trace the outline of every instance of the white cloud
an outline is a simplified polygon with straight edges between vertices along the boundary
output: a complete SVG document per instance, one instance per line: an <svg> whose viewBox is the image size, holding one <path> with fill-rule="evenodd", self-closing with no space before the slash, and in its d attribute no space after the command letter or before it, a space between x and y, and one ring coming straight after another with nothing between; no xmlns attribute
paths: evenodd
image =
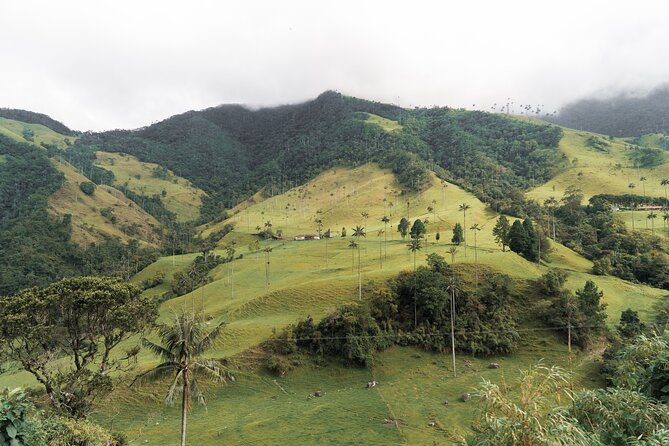
<svg viewBox="0 0 669 446"><path fill-rule="evenodd" d="M664 60L669 48L669 28L662 23L669 9L663 1L623 2L597 1L513 1L429 2L367 1L363 2L265 1L226 2L214 1L175 2L153 1L69 1L53 2L0 0L0 40L4 42L0 84L0 105L45 112L77 129L135 128L183 111L225 103L276 104L308 99L328 88L367 98L410 105L444 105L485 108L510 96L518 103L542 103L551 108L586 94L620 88L646 88L669 80L669 64Z"/></svg>

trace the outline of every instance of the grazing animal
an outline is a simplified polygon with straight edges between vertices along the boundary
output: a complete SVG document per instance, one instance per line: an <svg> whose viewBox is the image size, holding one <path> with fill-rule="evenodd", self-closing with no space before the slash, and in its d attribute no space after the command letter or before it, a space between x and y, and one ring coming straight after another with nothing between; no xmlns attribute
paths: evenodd
<svg viewBox="0 0 669 446"><path fill-rule="evenodd" d="M376 387L377 383L374 379L374 381L368 382L366 387L369 389L370 388Z"/></svg>

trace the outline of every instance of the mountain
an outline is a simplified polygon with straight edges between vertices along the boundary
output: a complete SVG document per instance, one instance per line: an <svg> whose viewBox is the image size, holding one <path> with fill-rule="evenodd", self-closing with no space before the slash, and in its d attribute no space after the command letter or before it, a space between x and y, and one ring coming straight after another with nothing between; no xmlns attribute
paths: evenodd
<svg viewBox="0 0 669 446"><path fill-rule="evenodd" d="M552 122L566 127L619 137L626 136L631 137L660 132L669 135L669 86L661 86L641 96L630 93L622 93L606 99L588 98L576 101L563 107L555 117L548 119Z"/></svg>
<svg viewBox="0 0 669 446"><path fill-rule="evenodd" d="M202 222L216 217L223 209L231 207L261 189L282 190L303 183L329 167L339 165L356 166L373 160L393 170L404 190L418 190L427 183L427 169L436 170L442 178L456 182L488 203L509 198L512 191L522 191L532 184L545 181L561 169L564 160L555 149L561 137L561 130L554 126L485 113L442 108L405 110L395 106L353 98L329 91L310 101L299 104L253 110L237 105L225 105L200 111L191 111L141 129L84 134L76 142L72 150L80 155L76 163L91 163L96 151L129 153L144 162L158 163L182 176L207 193L203 201Z"/></svg>

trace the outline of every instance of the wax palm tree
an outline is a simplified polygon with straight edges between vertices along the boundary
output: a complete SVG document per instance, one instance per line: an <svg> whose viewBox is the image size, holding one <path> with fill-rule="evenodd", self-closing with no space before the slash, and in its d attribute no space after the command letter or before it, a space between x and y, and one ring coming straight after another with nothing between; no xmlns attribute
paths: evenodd
<svg viewBox="0 0 669 446"><path fill-rule="evenodd" d="M145 338L142 341L143 346L161 359L161 363L136 377L132 384L158 381L171 376L171 382L165 397L165 402L171 404L181 395L181 446L186 445L186 437L187 415L191 408L193 399L197 400L201 405L206 405L206 399L199 386L198 379L206 377L217 382L234 381L234 377L217 361L203 358L204 353L211 347L223 328L223 324L218 325L208 333L204 332L201 321L193 316L185 314L176 315L172 324L160 326L159 331L161 343L155 343Z"/></svg>
<svg viewBox="0 0 669 446"><path fill-rule="evenodd" d="M663 178L660 183L664 188L665 196L665 206L666 208L668 204L669 206L669 202L667 199L667 186L669 186L669 179Z"/></svg>
<svg viewBox="0 0 669 446"><path fill-rule="evenodd" d="M384 224L384 258L387 258L387 225L390 221L390 220L385 214L381 220Z"/></svg>
<svg viewBox="0 0 669 446"><path fill-rule="evenodd" d="M349 243L348 247L351 248L352 256L352 274L354 273L355 263L355 250L357 247L358 246L354 239L349 242Z"/></svg>
<svg viewBox="0 0 669 446"><path fill-rule="evenodd" d="M470 230L472 230L474 234L474 239L475 261L475 288L479 287L478 286L478 273L477 252L477 234L481 229L479 225L480 224L474 223L470 228Z"/></svg>
<svg viewBox="0 0 669 446"><path fill-rule="evenodd" d="M466 228L466 213L471 207L471 206L465 203L461 203L463 204L459 205L459 210L463 212L463 228ZM466 231L463 231L464 243L464 248L465 258L467 255L467 246L466 235Z"/></svg>
<svg viewBox="0 0 669 446"><path fill-rule="evenodd" d="M456 246L451 246L448 251L451 254L452 264L456 263L455 262L455 256L458 251Z"/></svg>
<svg viewBox="0 0 669 446"><path fill-rule="evenodd" d="M379 239L379 259L380 269L384 268L383 267L383 253L382 249L381 236L384 235L385 231L384 229L379 229L377 233L377 235Z"/></svg>
<svg viewBox="0 0 669 446"><path fill-rule="evenodd" d="M456 360L455 347L454 332L455 306L455 300L457 292L459 292L459 288L456 281L455 276L452 276L449 284L447 289L450 293L451 297L451 308L450 312L451 328L452 359L453 363L454 378L457 376L456 367Z"/></svg>
<svg viewBox="0 0 669 446"><path fill-rule="evenodd" d="M656 219L657 215L655 212L650 212L647 216L647 220L650 220L651 222L652 233L654 234L654 220Z"/></svg>
<svg viewBox="0 0 669 446"><path fill-rule="evenodd" d="M556 198L552 196L550 197L544 201L545 206L548 207L552 221L552 237L554 241L556 237L555 220L555 208L559 202L555 199ZM550 229L549 231L549 235L551 233Z"/></svg>
<svg viewBox="0 0 669 446"><path fill-rule="evenodd" d="M666 212L666 210L663 214L663 226L666 232L667 221L669 220L669 212Z"/></svg>
<svg viewBox="0 0 669 446"><path fill-rule="evenodd" d="M265 264L266 288L269 289L270 283L270 253L272 252L272 248L270 246L266 246L264 249L266 259Z"/></svg>
<svg viewBox="0 0 669 446"><path fill-rule="evenodd" d="M361 293L361 269L360 246L360 237L366 237L365 229L364 227L356 226L353 230L353 236L356 237L358 256L358 283L359 299L362 300Z"/></svg>
<svg viewBox="0 0 669 446"><path fill-rule="evenodd" d="M369 213L367 212L362 212L361 215L362 217L365 221L365 223L363 227L363 230L366 230L366 224L369 217ZM365 247L365 253L367 256L367 250Z"/></svg>
<svg viewBox="0 0 669 446"><path fill-rule="evenodd" d="M416 284L416 257L417 253L422 247L420 238L414 237L408 245L407 245L410 252L413 253L414 261L414 328L418 327L417 326L417 307Z"/></svg>

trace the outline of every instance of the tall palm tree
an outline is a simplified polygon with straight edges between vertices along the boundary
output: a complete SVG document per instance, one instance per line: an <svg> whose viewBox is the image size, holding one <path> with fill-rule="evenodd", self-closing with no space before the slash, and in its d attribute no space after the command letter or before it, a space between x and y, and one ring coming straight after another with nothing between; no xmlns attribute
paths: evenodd
<svg viewBox="0 0 669 446"><path fill-rule="evenodd" d="M479 287L478 286L478 273L477 252L477 234L481 229L480 225L476 223L470 227L470 230L472 230L474 234L474 239L475 261L475 288Z"/></svg>
<svg viewBox="0 0 669 446"><path fill-rule="evenodd" d="M556 198L552 196L550 197L544 201L545 206L549 209L552 222L552 238L554 241L556 237L555 220L555 208L559 202L555 199ZM549 224L549 236L551 232L550 229L550 222Z"/></svg>
<svg viewBox="0 0 669 446"><path fill-rule="evenodd" d="M463 204L459 205L459 210L463 212L463 228L466 228L466 213L471 207L471 206L465 203L461 203ZM467 246L466 235L466 231L467 230L463 231L463 238L465 258L467 255Z"/></svg>
<svg viewBox="0 0 669 446"><path fill-rule="evenodd" d="M351 248L352 256L352 274L354 273L355 261L355 249L358 246L354 239L349 242L349 243L348 247Z"/></svg>
<svg viewBox="0 0 669 446"><path fill-rule="evenodd" d="M390 221L390 220L385 214L381 220L384 224L384 259L387 258L387 225Z"/></svg>
<svg viewBox="0 0 669 446"><path fill-rule="evenodd" d="M234 255L236 251L234 247L237 243L233 240L230 245L225 248L229 261L230 266L229 269L231 289L231 298L234 299Z"/></svg>
<svg viewBox="0 0 669 446"><path fill-rule="evenodd" d="M455 262L455 256L458 251L456 246L451 246L448 251L451 254L452 264L456 263Z"/></svg>
<svg viewBox="0 0 669 446"><path fill-rule="evenodd" d="M641 176L639 180L642 184L643 190L643 195L645 199L646 194L645 187L645 183L647 180L648 179L644 176Z"/></svg>
<svg viewBox="0 0 669 446"><path fill-rule="evenodd" d="M265 284L267 289L269 289L270 283L270 253L272 252L272 248L270 246L266 246L264 249L265 255L265 270L266 282Z"/></svg>
<svg viewBox="0 0 669 446"><path fill-rule="evenodd" d="M377 232L377 233L379 240L379 259L380 269L384 268L383 267L383 257L382 244L380 239L383 234L384 236L385 230L380 228Z"/></svg>
<svg viewBox="0 0 669 446"><path fill-rule="evenodd" d="M456 280L454 275L453 275L447 288L451 295L451 309L450 313L451 325L451 333L452 355L454 377L458 376L457 375L456 368L456 358L455 349L454 330L455 308L455 302L456 294L459 290Z"/></svg>
<svg viewBox="0 0 669 446"><path fill-rule="evenodd" d="M664 206L666 207L669 205L669 201L667 199L667 186L669 186L669 179L663 178L660 183L664 188L665 196L665 202Z"/></svg>
<svg viewBox="0 0 669 446"><path fill-rule="evenodd" d="M417 326L417 307L416 284L416 257L417 251L421 250L421 240L417 237L413 237L408 245L407 244L410 253L413 253L414 259L414 328L418 327Z"/></svg>
<svg viewBox="0 0 669 446"><path fill-rule="evenodd" d="M633 202L631 207L632 209L632 226L633 232L635 229L635 218L634 211L635 205ZM629 182L628 187L630 190L632 194L636 185L633 183L630 183Z"/></svg>
<svg viewBox="0 0 669 446"><path fill-rule="evenodd" d="M366 224L369 217L369 213L365 211L361 213L362 218L365 220L365 225L364 223L363 229L366 230ZM365 247L365 253L367 256L367 250Z"/></svg>
<svg viewBox="0 0 669 446"><path fill-rule="evenodd" d="M160 364L136 377L132 384L156 381L172 376L170 385L165 396L165 402L169 404L173 403L181 395L181 446L185 446L186 440L187 415L191 408L193 399L206 406L206 399L199 386L198 379L206 377L217 382L234 381L234 377L218 361L203 358L204 353L211 347L223 328L223 324L218 325L208 333L204 333L202 321L186 313L176 316L172 324L160 326L159 331L161 343L155 343L145 338L142 341L143 346L161 359Z"/></svg>
<svg viewBox="0 0 669 446"><path fill-rule="evenodd" d="M360 237L366 237L365 229L364 227L356 226L353 230L353 235L357 240L358 262L358 283L359 299L362 300L361 289L361 269L360 246Z"/></svg>
<svg viewBox="0 0 669 446"><path fill-rule="evenodd" d="M663 226L666 232L667 221L669 220L669 212L666 212L666 210L663 214Z"/></svg>
<svg viewBox="0 0 669 446"><path fill-rule="evenodd" d="M652 233L654 234L654 220L656 219L657 215L656 213L651 211L647 216L647 220L650 220L651 222Z"/></svg>

